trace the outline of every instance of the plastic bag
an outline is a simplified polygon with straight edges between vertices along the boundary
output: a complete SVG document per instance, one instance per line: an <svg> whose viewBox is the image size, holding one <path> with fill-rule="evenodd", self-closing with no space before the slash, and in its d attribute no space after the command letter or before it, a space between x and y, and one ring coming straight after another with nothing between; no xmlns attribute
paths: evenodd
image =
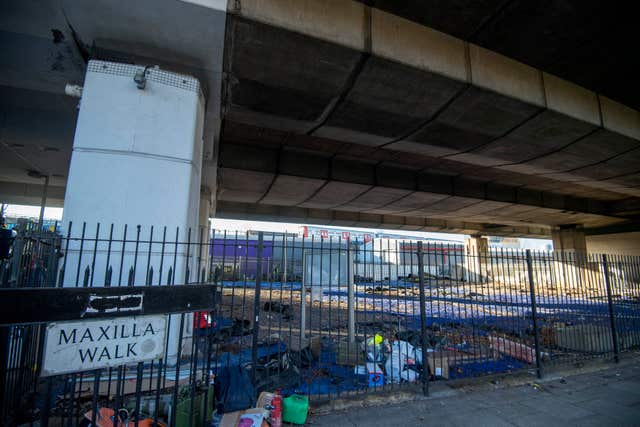
<svg viewBox="0 0 640 427"><path fill-rule="evenodd" d="M380 335L376 333L376 335L369 338L364 342L362 343L362 347L366 354L368 362L384 363L385 361L386 355L390 350L389 342Z"/></svg>
<svg viewBox="0 0 640 427"><path fill-rule="evenodd" d="M215 384L216 403L216 409L221 413L226 413L251 408L254 404L255 391L247 371L240 366L230 366L224 367L220 370Z"/></svg>
<svg viewBox="0 0 640 427"><path fill-rule="evenodd" d="M406 355L403 357L401 353L400 346L396 340L391 347L391 352L388 357L385 364L385 369L388 383L399 383L401 378L400 374L405 368Z"/></svg>
<svg viewBox="0 0 640 427"><path fill-rule="evenodd" d="M406 369L408 365L412 366L422 362L422 355L421 351L418 353L414 347L409 343L405 341L395 341L391 347L391 352L388 357L385 364L385 368L387 379L390 383L399 383L403 379L412 382L416 380L417 376L415 371L411 371Z"/></svg>

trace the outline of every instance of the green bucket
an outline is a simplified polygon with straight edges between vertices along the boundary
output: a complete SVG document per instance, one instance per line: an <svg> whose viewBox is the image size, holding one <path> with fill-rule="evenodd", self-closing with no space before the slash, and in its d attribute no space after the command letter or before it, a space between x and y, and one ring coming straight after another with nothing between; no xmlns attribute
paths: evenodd
<svg viewBox="0 0 640 427"><path fill-rule="evenodd" d="M283 421L285 422L302 425L306 422L309 406L309 401L307 396L299 395L292 395L283 399Z"/></svg>

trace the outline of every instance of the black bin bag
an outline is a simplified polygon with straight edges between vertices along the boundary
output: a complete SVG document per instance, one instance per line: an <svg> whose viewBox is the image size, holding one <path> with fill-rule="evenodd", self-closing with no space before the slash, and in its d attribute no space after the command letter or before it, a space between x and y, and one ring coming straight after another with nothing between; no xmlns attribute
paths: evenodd
<svg viewBox="0 0 640 427"><path fill-rule="evenodd" d="M215 385L216 407L218 413L227 413L247 409L253 407L255 403L255 392L254 387L246 369L240 366L230 366L220 368Z"/></svg>

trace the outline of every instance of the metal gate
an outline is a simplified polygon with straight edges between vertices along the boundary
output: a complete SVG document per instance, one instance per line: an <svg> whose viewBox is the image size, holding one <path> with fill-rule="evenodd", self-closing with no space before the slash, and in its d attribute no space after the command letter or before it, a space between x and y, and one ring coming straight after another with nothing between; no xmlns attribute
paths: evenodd
<svg viewBox="0 0 640 427"><path fill-rule="evenodd" d="M471 253L461 245L423 241L363 239L348 236L307 237L294 234L188 230L134 226L122 228L68 224L63 234L25 232L17 237L12 257L0 265L0 338L1 424L54 426L95 425L103 418L125 418L133 425L152 422L159 425L206 426L231 405L221 388L230 369L245 379L243 385L254 400L260 392L280 389L283 394L306 394L313 402L405 389L428 393L429 382L528 370L541 376L547 366L598 357L616 358L640 345L640 260L636 257L604 256L489 249L486 253ZM81 361L56 364L51 372L46 330L53 331L58 342L74 341L65 325L107 325L94 322L121 322L120 343L130 343L134 319L158 315L166 320L163 350L150 359L80 370Z"/></svg>

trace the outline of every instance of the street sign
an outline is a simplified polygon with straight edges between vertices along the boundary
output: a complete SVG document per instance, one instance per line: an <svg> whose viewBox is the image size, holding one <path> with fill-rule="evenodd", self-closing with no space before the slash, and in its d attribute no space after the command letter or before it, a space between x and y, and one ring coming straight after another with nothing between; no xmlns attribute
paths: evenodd
<svg viewBox="0 0 640 427"><path fill-rule="evenodd" d="M150 315L64 322L49 323L46 330L43 365L41 375L47 376L91 370L163 358L165 344L167 315Z"/></svg>

